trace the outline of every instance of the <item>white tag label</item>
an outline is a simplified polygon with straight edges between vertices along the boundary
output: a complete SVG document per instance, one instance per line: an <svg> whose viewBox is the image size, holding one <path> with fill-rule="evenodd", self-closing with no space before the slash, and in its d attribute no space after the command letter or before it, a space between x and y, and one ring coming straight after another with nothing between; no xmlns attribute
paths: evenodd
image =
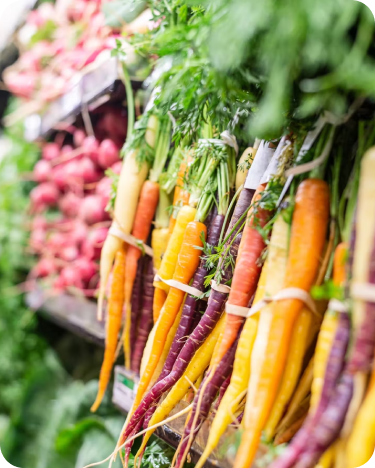
<svg viewBox="0 0 375 468"><path fill-rule="evenodd" d="M113 394L112 401L118 406L125 411L129 412L133 404L135 398L139 383L139 377L132 372L120 366L115 366L115 380L113 390Z"/></svg>
<svg viewBox="0 0 375 468"><path fill-rule="evenodd" d="M280 155L282 154L283 150L286 145L286 138L284 135L280 141L266 170L260 181L261 184L268 183L272 176L276 174L279 162Z"/></svg>
<svg viewBox="0 0 375 468"><path fill-rule="evenodd" d="M253 162L249 170L245 183L244 187L247 189L251 189L256 190L258 187L273 156L275 152L275 148L269 148L269 142L262 140L262 141L258 149Z"/></svg>

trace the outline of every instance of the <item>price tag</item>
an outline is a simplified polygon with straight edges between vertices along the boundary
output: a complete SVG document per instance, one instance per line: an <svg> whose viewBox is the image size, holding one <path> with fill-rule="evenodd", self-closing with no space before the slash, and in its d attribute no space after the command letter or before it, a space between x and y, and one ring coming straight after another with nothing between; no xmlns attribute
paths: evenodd
<svg viewBox="0 0 375 468"><path fill-rule="evenodd" d="M262 140L256 154L253 162L249 170L245 183L244 188L249 189L255 190L257 189L264 174L275 152L275 148L270 147L268 142Z"/></svg>
<svg viewBox="0 0 375 468"><path fill-rule="evenodd" d="M125 411L129 412L133 404L138 387L139 383L139 376L121 366L115 366L115 380L113 390L113 395L112 399L114 404L115 404Z"/></svg>
<svg viewBox="0 0 375 468"><path fill-rule="evenodd" d="M260 181L261 184L268 183L272 177L276 174L279 162L280 155L282 154L283 150L286 145L286 138L284 135L280 141L276 149L266 170Z"/></svg>

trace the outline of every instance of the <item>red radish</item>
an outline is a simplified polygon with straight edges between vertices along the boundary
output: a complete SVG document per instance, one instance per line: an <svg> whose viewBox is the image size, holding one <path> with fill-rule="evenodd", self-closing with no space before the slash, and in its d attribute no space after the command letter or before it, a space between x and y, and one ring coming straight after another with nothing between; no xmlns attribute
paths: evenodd
<svg viewBox="0 0 375 468"><path fill-rule="evenodd" d="M31 232L31 233L29 242L32 249L39 252L42 251L45 245L46 239L46 234L44 230L45 229L36 229Z"/></svg>
<svg viewBox="0 0 375 468"><path fill-rule="evenodd" d="M110 167L112 168L110 168L115 174L120 175L122 166L122 161L119 161L117 162Z"/></svg>
<svg viewBox="0 0 375 468"><path fill-rule="evenodd" d="M84 242L88 235L88 229L85 223L77 219L75 222L73 229L69 232L69 235L72 240L76 245L80 245Z"/></svg>
<svg viewBox="0 0 375 468"><path fill-rule="evenodd" d="M64 145L61 149L61 156L66 156L70 154L73 150L73 147L70 145Z"/></svg>
<svg viewBox="0 0 375 468"><path fill-rule="evenodd" d="M72 245L70 245L65 247L61 250L57 252L58 256L63 260L67 262L71 262L77 259L79 255L79 252L76 246Z"/></svg>
<svg viewBox="0 0 375 468"><path fill-rule="evenodd" d="M20 59L17 65L20 65L25 71L29 71L31 70L36 72L40 71L40 57L37 56L33 50L32 50L24 52L21 56Z"/></svg>
<svg viewBox="0 0 375 468"><path fill-rule="evenodd" d="M84 157L79 163L80 163L79 167L81 176L84 182L88 184L99 181L102 177L102 173L97 170L95 165L93 161L88 157Z"/></svg>
<svg viewBox="0 0 375 468"><path fill-rule="evenodd" d="M65 187L79 184L82 185L83 183L83 179L81 161L76 159L72 159L66 163L63 167L63 171Z"/></svg>
<svg viewBox="0 0 375 468"><path fill-rule="evenodd" d="M101 249L106 238L108 233L108 228L96 228L91 231L86 239L82 245L82 253L86 258L96 260L100 259Z"/></svg>
<svg viewBox="0 0 375 468"><path fill-rule="evenodd" d="M111 111L106 113L103 117L101 121L103 128L111 138L114 140L118 139L124 141L126 136L127 128L127 118L122 109L114 107Z"/></svg>
<svg viewBox="0 0 375 468"><path fill-rule="evenodd" d="M80 276L85 283L88 283L97 272L98 268L97 264L91 260L88 259L84 257L80 257L74 262L74 266L79 272Z"/></svg>
<svg viewBox="0 0 375 468"><path fill-rule="evenodd" d="M58 205L61 212L66 216L70 218L78 216L81 201L82 199L73 193L69 192L63 196L60 200Z"/></svg>
<svg viewBox="0 0 375 468"><path fill-rule="evenodd" d="M104 139L100 145L99 150L98 163L101 167L105 169L111 166L120 160L119 155L119 150L113 141L109 139Z"/></svg>
<svg viewBox="0 0 375 468"><path fill-rule="evenodd" d="M33 172L33 177L35 181L40 183L48 181L52 171L52 168L50 164L47 160L41 159L35 164Z"/></svg>
<svg viewBox="0 0 375 468"><path fill-rule="evenodd" d="M84 131L80 129L76 129L73 134L73 139L75 147L81 147L86 137L86 135Z"/></svg>
<svg viewBox="0 0 375 468"><path fill-rule="evenodd" d="M53 259L51 258L41 258L38 263L34 267L32 272L35 277L40 278L50 276L56 273L57 271L56 265Z"/></svg>
<svg viewBox="0 0 375 468"><path fill-rule="evenodd" d="M104 221L108 219L108 214L103 210L101 198L97 195L90 195L83 199L80 209L80 218L85 221L89 225L98 223Z"/></svg>
<svg viewBox="0 0 375 468"><path fill-rule="evenodd" d="M60 156L60 148L58 144L56 143L48 143L44 145L42 152L42 158L48 161L51 161L56 158Z"/></svg>
<svg viewBox="0 0 375 468"><path fill-rule="evenodd" d="M102 204L102 208L105 209L108 204L109 201L111 196L111 190L112 182L110 178L109 177L105 177L97 184L96 189L96 194L100 196Z"/></svg>
<svg viewBox="0 0 375 468"><path fill-rule="evenodd" d="M49 238L46 246L52 253L56 253L60 252L63 248L72 244L71 240L69 236L61 232L54 232Z"/></svg>
<svg viewBox="0 0 375 468"><path fill-rule="evenodd" d="M31 97L35 90L36 86L37 76L34 72L22 73L14 71L8 71L4 76L4 80L7 87L9 91L16 95L27 99L31 98Z"/></svg>
<svg viewBox="0 0 375 468"><path fill-rule="evenodd" d="M63 164L60 164L53 168L52 171L51 179L60 190L64 190L67 185L66 176L65 170L67 163Z"/></svg>
<svg viewBox="0 0 375 468"><path fill-rule="evenodd" d="M98 157L99 143L97 139L93 136L88 136L83 140L82 145L82 149L90 158L94 163L98 163Z"/></svg>
<svg viewBox="0 0 375 468"><path fill-rule="evenodd" d="M78 270L72 266L67 266L69 267L65 267L61 270L60 277L60 285L62 288L66 288L70 286L72 286L81 289L83 288L82 280L81 279Z"/></svg>
<svg viewBox="0 0 375 468"><path fill-rule="evenodd" d="M46 182L41 184L36 187L30 192L30 196L33 208L37 211L43 210L47 207L56 205L60 194L58 189L54 184L49 182Z"/></svg>

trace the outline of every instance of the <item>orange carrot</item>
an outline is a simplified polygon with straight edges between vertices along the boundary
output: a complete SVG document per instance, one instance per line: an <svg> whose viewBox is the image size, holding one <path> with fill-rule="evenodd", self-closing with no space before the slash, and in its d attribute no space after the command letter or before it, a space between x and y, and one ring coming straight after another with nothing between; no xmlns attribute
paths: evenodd
<svg viewBox="0 0 375 468"><path fill-rule="evenodd" d="M255 292L261 271L260 257L265 247L265 241L256 226L263 228L270 218L271 212L258 206L256 209L250 208L239 249L236 265L234 272L228 303L239 306L248 307L250 301ZM232 345L236 339L244 318L227 312L225 318L225 326L218 351L215 355L215 363L218 364ZM252 203L255 207L267 185L261 184L253 196Z"/></svg>
<svg viewBox="0 0 375 468"><path fill-rule="evenodd" d="M160 312L165 302L167 295L167 294L163 289L156 287L155 289L153 303L153 314L154 322L155 324L160 314Z"/></svg>
<svg viewBox="0 0 375 468"><path fill-rule="evenodd" d="M120 332L124 297L125 256L125 252L121 250L116 253L110 295L108 305L108 313L106 333L106 344L103 362L100 373L98 393L95 401L91 409L92 413L96 411L100 405L103 398L110 379L113 365L114 364L119 332Z"/></svg>
<svg viewBox="0 0 375 468"><path fill-rule="evenodd" d="M159 183L148 180L143 184L133 226L132 235L141 241L146 242L151 228L151 224L155 213L159 198ZM130 343L131 311L131 298L135 279L137 271L137 267L138 261L143 252L137 247L129 245L126 257L124 296L126 313L125 320L124 345L125 358L126 362L126 367L130 369L131 358Z"/></svg>
<svg viewBox="0 0 375 468"><path fill-rule="evenodd" d="M149 384L163 350L167 335L173 323L183 301L185 293L178 289L171 287L164 305L162 313L157 323L151 353L144 371L141 377L133 408L137 408ZM196 221L192 221L187 226L179 254L173 279L185 284L188 284L193 276L199 264L201 251L195 247L202 247L202 232L206 238L207 229L203 223Z"/></svg>
<svg viewBox="0 0 375 468"><path fill-rule="evenodd" d="M285 299L272 304L272 319L268 335L264 361L257 381L254 386L250 377L247 401L243 420L244 428L240 445L233 468L249 468L252 464L259 444L260 436L272 408L283 373L293 328L296 320L304 305L301 300L293 299ZM297 191L293 216L289 255L284 283L284 288L294 287L302 289L308 292L314 283L320 264L320 259L324 247L329 215L329 187L322 179L307 179L300 184Z"/></svg>

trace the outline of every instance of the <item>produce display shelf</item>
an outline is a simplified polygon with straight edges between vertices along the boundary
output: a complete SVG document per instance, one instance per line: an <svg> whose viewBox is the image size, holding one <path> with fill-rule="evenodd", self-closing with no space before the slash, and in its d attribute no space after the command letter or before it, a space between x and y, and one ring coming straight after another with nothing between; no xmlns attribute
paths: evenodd
<svg viewBox="0 0 375 468"><path fill-rule="evenodd" d="M63 95L50 103L47 108L40 112L35 112L29 115L25 119L25 138L29 141L33 141L41 137L45 137L61 122L70 124L74 122L78 114L86 109L90 110L97 107L110 99L111 94L115 91L117 86L123 86L120 82L120 71L118 58L104 55L104 58L99 57L92 65L88 66L85 72L77 75L72 82L69 90ZM139 89L143 81L131 79L133 89Z"/></svg>
<svg viewBox="0 0 375 468"><path fill-rule="evenodd" d="M60 326L81 337L100 346L104 347L105 337L105 325L96 320L96 304L84 298L75 297L68 294L62 294L57 296L47 297L41 288L37 288L26 295L26 301L28 306L39 313L44 317Z"/></svg>

